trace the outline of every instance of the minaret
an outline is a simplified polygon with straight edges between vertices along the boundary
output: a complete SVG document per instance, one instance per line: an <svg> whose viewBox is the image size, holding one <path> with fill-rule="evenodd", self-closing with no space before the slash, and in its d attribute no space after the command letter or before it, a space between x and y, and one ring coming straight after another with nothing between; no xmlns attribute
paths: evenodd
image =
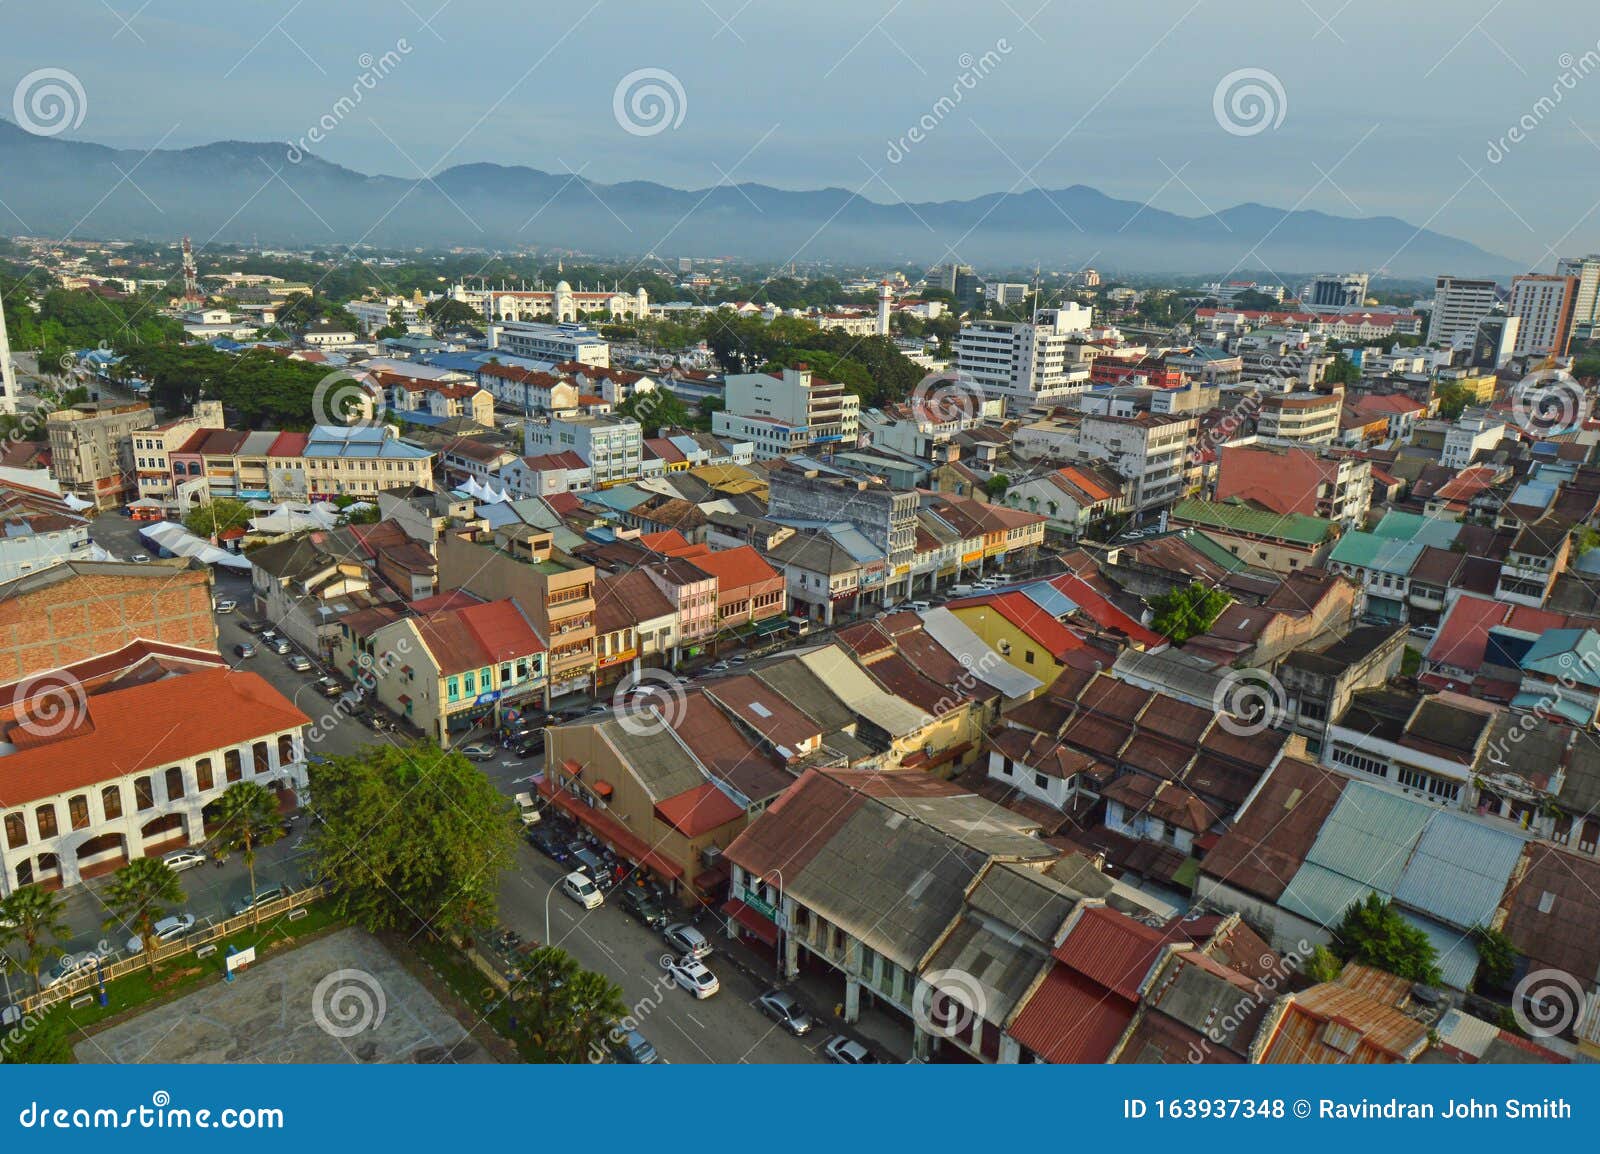
<svg viewBox="0 0 1600 1154"><path fill-rule="evenodd" d="M200 292L198 281L197 267L193 253L191 240L187 236L182 239L182 273L184 281L184 298L186 303L203 303L204 299Z"/></svg>
<svg viewBox="0 0 1600 1154"><path fill-rule="evenodd" d="M880 282L878 289L877 324L877 335L886 336L890 334L890 321L892 298L892 287L889 281L885 280Z"/></svg>
<svg viewBox="0 0 1600 1154"><path fill-rule="evenodd" d="M0 308L0 386L0 413L15 413L18 395L3 308Z"/></svg>

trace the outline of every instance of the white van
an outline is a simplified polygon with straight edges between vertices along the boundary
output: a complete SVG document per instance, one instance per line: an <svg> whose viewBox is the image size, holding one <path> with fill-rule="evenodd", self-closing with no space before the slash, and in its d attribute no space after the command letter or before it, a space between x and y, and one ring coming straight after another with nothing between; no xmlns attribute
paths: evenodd
<svg viewBox="0 0 1600 1154"><path fill-rule="evenodd" d="M958 584L950 587L949 591L950 595L959 597L969 595L975 591L975 587L970 584Z"/></svg>
<svg viewBox="0 0 1600 1154"><path fill-rule="evenodd" d="M514 799L522 825L528 827L537 824L541 819L541 813L531 793L524 792L516 795Z"/></svg>

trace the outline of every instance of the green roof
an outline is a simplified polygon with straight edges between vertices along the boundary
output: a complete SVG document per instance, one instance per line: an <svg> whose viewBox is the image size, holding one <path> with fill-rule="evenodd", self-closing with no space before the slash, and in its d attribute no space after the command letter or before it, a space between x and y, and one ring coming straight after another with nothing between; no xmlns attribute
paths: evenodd
<svg viewBox="0 0 1600 1154"><path fill-rule="evenodd" d="M1335 530L1332 522L1303 514L1284 514L1231 502L1219 503L1196 499L1187 499L1177 503L1172 511L1172 519L1216 529L1290 541L1307 545L1317 545L1326 540Z"/></svg>
<svg viewBox="0 0 1600 1154"><path fill-rule="evenodd" d="M1375 536L1415 542L1440 548L1448 548L1460 533L1462 525L1452 517L1444 518L1411 513L1400 510L1388 510L1372 531Z"/></svg>

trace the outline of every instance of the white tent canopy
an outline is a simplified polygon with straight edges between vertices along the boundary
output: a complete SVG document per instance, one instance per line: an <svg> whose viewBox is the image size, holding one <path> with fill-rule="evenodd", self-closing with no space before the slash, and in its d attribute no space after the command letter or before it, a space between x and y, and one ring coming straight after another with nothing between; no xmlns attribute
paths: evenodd
<svg viewBox="0 0 1600 1154"><path fill-rule="evenodd" d="M215 546L191 533L181 525L173 522L161 521L140 529L140 536L169 553L179 556L194 557L209 565L220 565L239 570L248 570L252 567L247 559Z"/></svg>

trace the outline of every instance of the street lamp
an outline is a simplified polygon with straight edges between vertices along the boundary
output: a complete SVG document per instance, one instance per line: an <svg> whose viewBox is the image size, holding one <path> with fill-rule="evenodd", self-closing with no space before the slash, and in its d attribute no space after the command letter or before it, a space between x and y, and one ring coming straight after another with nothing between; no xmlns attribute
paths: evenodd
<svg viewBox="0 0 1600 1154"><path fill-rule="evenodd" d="M777 931L776 946L776 955L777 977L780 982L785 979L784 954L784 945L783 882L781 869L773 869L772 874L777 878L777 899L774 922Z"/></svg>
<svg viewBox="0 0 1600 1154"><path fill-rule="evenodd" d="M550 919L550 900L553 894L563 879L559 879L552 883L547 892L544 904L544 934L546 946L552 945Z"/></svg>

